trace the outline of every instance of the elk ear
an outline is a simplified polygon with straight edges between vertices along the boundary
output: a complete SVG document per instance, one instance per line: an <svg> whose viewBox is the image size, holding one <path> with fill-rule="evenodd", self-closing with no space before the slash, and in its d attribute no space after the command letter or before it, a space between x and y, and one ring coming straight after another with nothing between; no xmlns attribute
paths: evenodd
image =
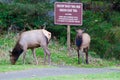
<svg viewBox="0 0 120 80"><path fill-rule="evenodd" d="M9 53L11 53L13 52L9 50Z"/></svg>
<svg viewBox="0 0 120 80"><path fill-rule="evenodd" d="M78 30L75 31L78 32Z"/></svg>
<svg viewBox="0 0 120 80"><path fill-rule="evenodd" d="M88 28L83 28L82 30L84 33L87 29Z"/></svg>
<svg viewBox="0 0 120 80"><path fill-rule="evenodd" d="M83 33L86 31L83 29L82 32Z"/></svg>
<svg viewBox="0 0 120 80"><path fill-rule="evenodd" d="M12 54L12 51L9 51L11 57Z"/></svg>

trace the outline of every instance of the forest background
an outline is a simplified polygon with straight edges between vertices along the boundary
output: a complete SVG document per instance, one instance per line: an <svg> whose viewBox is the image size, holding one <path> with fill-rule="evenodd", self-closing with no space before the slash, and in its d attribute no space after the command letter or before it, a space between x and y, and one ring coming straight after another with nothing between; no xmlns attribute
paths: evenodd
<svg viewBox="0 0 120 80"><path fill-rule="evenodd" d="M79 2L83 3L83 25L81 26L71 26L71 47L74 48L75 48L75 44L74 42L76 33L75 30L80 28L82 29L86 29L85 33L86 32L89 33L91 37L91 40L90 51L92 51L91 55L96 55L102 58L113 60L120 60L120 1L118 0L0 0L0 34L1 36L8 33L9 32L18 33L24 30L38 29L43 27L40 26L46 26L46 29L52 33L52 39L56 41L61 45L66 45L67 33L67 29L66 25L55 25L54 22L54 2L58 2L56 1L63 2ZM2 43L2 42L0 43L1 45Z"/></svg>

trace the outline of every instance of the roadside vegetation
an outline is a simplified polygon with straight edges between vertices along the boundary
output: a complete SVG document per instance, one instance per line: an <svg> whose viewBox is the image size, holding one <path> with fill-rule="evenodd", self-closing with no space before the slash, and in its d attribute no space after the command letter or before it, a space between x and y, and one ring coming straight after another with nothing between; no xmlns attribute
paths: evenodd
<svg viewBox="0 0 120 80"><path fill-rule="evenodd" d="M39 26L43 26L46 25L46 29L52 33L52 39L49 45L50 50L51 54L52 65L57 65L68 66L66 65L81 67L105 67L116 66L120 67L120 12L119 7L120 3L119 0L106 0L102 1L100 0L80 0L83 4L84 2L83 21L83 25L81 26L71 26L71 55L69 56L67 55L66 38L67 33L66 30L66 26L59 25L55 25L53 19L54 19L53 15L54 7L53 2L49 2L48 0L19 0L6 0L9 2L5 2L5 0L1 0L0 3L0 64L0 68L4 69L4 66L8 66L10 65L9 56L9 50L12 50L17 40L17 34L25 30L27 31L28 30L42 28ZM81 59L81 63L79 66L77 63L77 54L75 44L74 42L76 33L75 30L80 28L85 28L87 33L89 33L91 37L91 42L89 54L89 58L90 64L87 65L83 63L82 57ZM39 66L43 64L43 55L44 57L43 50L39 47L36 51L39 62ZM34 64L34 60L30 50L27 53L26 60L26 64L29 65ZM16 65L12 66L13 68L8 69L11 70L18 66L18 65L22 65L22 54L16 64ZM75 1L80 2L77 0L56 0L59 1L71 1L71 2Z"/></svg>

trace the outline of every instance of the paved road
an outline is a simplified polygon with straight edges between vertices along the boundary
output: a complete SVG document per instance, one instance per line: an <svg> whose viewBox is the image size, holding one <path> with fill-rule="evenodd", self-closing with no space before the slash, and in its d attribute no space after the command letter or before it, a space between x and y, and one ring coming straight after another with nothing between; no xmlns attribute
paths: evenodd
<svg viewBox="0 0 120 80"><path fill-rule="evenodd" d="M14 80L24 78L40 77L55 76L62 75L66 75L81 74L92 74L96 73L94 74L98 73L113 72L120 72L120 69L116 69L106 68L82 68L68 67L61 67L63 68L57 67L59 68L39 68L27 70L22 71L18 71L8 72L0 73L0 80Z"/></svg>

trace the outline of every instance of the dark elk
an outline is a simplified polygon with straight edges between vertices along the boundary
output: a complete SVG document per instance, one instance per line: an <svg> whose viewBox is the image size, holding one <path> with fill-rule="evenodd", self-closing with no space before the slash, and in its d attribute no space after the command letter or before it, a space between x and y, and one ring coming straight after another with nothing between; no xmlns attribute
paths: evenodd
<svg viewBox="0 0 120 80"><path fill-rule="evenodd" d="M85 33L84 34L84 30L78 29L77 31L76 29L77 35L76 36L75 43L77 47L78 59L78 64L80 64L80 55L79 51L81 51L85 53L86 55L86 64L90 63L88 61L88 51L90 44L90 39L91 41L89 34Z"/></svg>
<svg viewBox="0 0 120 80"><path fill-rule="evenodd" d="M50 63L50 52L48 48L48 44L51 38L51 33L44 29L40 29L36 30L32 30L24 32L22 32L19 36L18 40L15 46L11 52L10 50L10 58L11 64L15 64L22 52L23 54L23 63L25 63L25 57L27 49L31 49L33 54L34 59L35 57L36 64L38 64L38 62L35 51L35 48L42 47L44 51L44 64L46 61L46 56L48 56L48 63Z"/></svg>

